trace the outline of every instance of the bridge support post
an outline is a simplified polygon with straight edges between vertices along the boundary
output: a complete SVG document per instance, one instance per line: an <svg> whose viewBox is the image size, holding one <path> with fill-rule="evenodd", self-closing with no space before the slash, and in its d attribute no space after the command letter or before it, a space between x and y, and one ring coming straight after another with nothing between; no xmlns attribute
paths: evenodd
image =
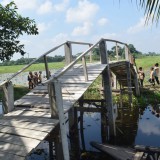
<svg viewBox="0 0 160 160"><path fill-rule="evenodd" d="M69 133L70 145L72 153L72 158L78 160L79 160L80 154L80 148L79 139L78 124L78 116L77 109L78 108L74 107L70 109L68 113L69 123Z"/></svg>
<svg viewBox="0 0 160 160"><path fill-rule="evenodd" d="M101 63L103 64L107 64L106 68L105 69L102 74L103 83L104 91L104 96L106 101L107 113L109 125L109 128L110 136L115 136L115 127L113 113L114 115L113 108L112 93L111 80L109 66L107 51L107 49L106 44L104 40L102 40L99 45L100 52L101 58Z"/></svg>
<svg viewBox="0 0 160 160"><path fill-rule="evenodd" d="M134 76L135 90L136 96L140 96L140 92L138 80L137 75L135 72Z"/></svg>
<svg viewBox="0 0 160 160"><path fill-rule="evenodd" d="M62 95L61 85L59 81L58 80L54 80L55 96L56 100L56 104L58 111L59 120L60 124L60 128L62 143L63 152L64 160L70 160L69 152L69 148L67 138L66 124L64 116L63 102Z"/></svg>
<svg viewBox="0 0 160 160"><path fill-rule="evenodd" d="M84 129L83 124L83 117L84 111L81 111L80 109L80 132L81 140L82 150L85 151L86 150L85 143L84 134L84 130L83 127ZM81 109L83 106L83 102L84 101L79 101L79 105ZM83 98L81 99L83 100Z"/></svg>
<svg viewBox="0 0 160 160"><path fill-rule="evenodd" d="M99 113L101 113L101 134L102 142L105 143L106 143L107 139L108 139L107 124L107 118L106 114L107 116L107 112L106 108L104 108L105 107L104 102L101 102L101 107L102 105L103 109L103 111Z"/></svg>
<svg viewBox="0 0 160 160"><path fill-rule="evenodd" d="M65 64L66 66L70 64L72 61L72 48L71 43L67 42L66 42L64 46L65 48Z"/></svg>
<svg viewBox="0 0 160 160"><path fill-rule="evenodd" d="M132 102L132 90L131 77L130 63L131 62L126 62L127 76L128 92L128 94L129 98L128 96L129 100L129 103L131 106Z"/></svg>

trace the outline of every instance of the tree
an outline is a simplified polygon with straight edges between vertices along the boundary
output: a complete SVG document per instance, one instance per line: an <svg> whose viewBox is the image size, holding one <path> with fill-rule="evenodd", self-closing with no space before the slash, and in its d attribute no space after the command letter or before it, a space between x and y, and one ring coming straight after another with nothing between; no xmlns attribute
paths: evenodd
<svg viewBox="0 0 160 160"><path fill-rule="evenodd" d="M14 53L19 53L22 55L26 54L25 53L23 44L20 44L20 42L18 39L20 36L21 35L25 34L24 33L28 35L34 35L38 34L38 29L36 26L35 21L30 19L27 17L23 17L17 13L17 9L18 9L15 3L13 2L11 2L5 6L2 6L0 3L0 59L1 61L10 60Z"/></svg>
<svg viewBox="0 0 160 160"><path fill-rule="evenodd" d="M122 47L118 46L117 45L118 51L118 55L121 56L122 56L122 55L124 51L124 49ZM116 55L116 46L113 46L111 49L114 53L115 57Z"/></svg>
<svg viewBox="0 0 160 160"><path fill-rule="evenodd" d="M139 53L139 51L137 51L133 44L129 44L128 47L131 53Z"/></svg>
<svg viewBox="0 0 160 160"><path fill-rule="evenodd" d="M156 23L158 23L160 14L160 4L159 0L140 0L138 1L137 1L141 7L145 9L146 18L146 22L147 22L151 19L152 19L152 23L155 19Z"/></svg>

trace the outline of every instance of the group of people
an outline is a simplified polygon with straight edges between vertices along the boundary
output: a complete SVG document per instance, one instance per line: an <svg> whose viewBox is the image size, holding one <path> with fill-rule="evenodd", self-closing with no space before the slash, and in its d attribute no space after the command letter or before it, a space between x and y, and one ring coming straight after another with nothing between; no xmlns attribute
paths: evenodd
<svg viewBox="0 0 160 160"><path fill-rule="evenodd" d="M42 73L40 70L39 73L35 72L33 73L30 71L28 75L28 81L29 89L32 89L36 86L42 82Z"/></svg>
<svg viewBox="0 0 160 160"><path fill-rule="evenodd" d="M159 64L157 63L152 67L150 69L150 76L148 81L154 86L155 84L155 80L156 82L159 86L159 77L158 79L159 73ZM145 76L145 74L142 68L143 67L139 67L138 73L140 81L140 86L143 87L143 83Z"/></svg>

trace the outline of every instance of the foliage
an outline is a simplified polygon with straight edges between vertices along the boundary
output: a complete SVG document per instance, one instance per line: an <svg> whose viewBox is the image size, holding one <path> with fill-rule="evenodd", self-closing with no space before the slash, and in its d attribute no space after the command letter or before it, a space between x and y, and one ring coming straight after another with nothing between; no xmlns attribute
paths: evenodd
<svg viewBox="0 0 160 160"><path fill-rule="evenodd" d="M149 20L152 19L152 23L155 19L156 23L158 23L160 14L160 4L159 0L139 0L139 5L143 8L145 9L146 18L146 22L147 24Z"/></svg>
<svg viewBox="0 0 160 160"><path fill-rule="evenodd" d="M142 95L140 96L144 98L143 99L147 102L146 103L153 105L156 105L160 103L160 93L159 92L160 88L156 87L156 89L152 88L154 89L149 88L145 88L142 90L141 91Z"/></svg>
<svg viewBox="0 0 160 160"><path fill-rule="evenodd" d="M38 29L36 26L35 21L30 19L27 17L23 17L17 13L17 9L18 9L14 2L11 2L5 6L3 6L0 4L0 38L0 59L1 61L8 60L12 57L14 53L19 53L22 55L26 54L25 53L24 49L24 45L19 42L18 38L25 33L29 35L34 35L38 34Z"/></svg>
<svg viewBox="0 0 160 160"><path fill-rule="evenodd" d="M127 106L129 102L129 98L128 94L123 94L122 96L118 95L114 95L113 93L113 103L117 104L118 103L119 104L122 100L123 106L125 104L126 105L127 103ZM137 106L138 102L137 96L136 98L133 94L132 96L132 100L133 106Z"/></svg>
<svg viewBox="0 0 160 160"><path fill-rule="evenodd" d="M84 99L101 99L102 98L100 93L100 89L102 85L102 76L100 76L94 81L95 82L91 84L91 85L85 93L84 95Z"/></svg>

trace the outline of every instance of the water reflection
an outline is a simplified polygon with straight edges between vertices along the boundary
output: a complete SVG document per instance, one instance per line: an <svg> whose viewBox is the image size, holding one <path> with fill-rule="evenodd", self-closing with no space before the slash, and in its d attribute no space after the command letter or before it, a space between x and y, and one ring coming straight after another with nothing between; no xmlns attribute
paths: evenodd
<svg viewBox="0 0 160 160"><path fill-rule="evenodd" d="M150 146L155 146L159 147L160 145L160 118L159 118L152 112L153 108L152 106L148 106L145 110L143 115L141 117L139 121L138 130L135 141L135 144L138 144Z"/></svg>
<svg viewBox="0 0 160 160"><path fill-rule="evenodd" d="M145 108L133 107L129 107L125 106L125 107L116 106L114 109L114 120L116 132L116 136L114 138L110 138L108 142L109 143L117 145L127 146L132 147L135 145L141 145L154 146L159 147L160 145L160 120L155 113L153 113L154 108L150 106L149 106ZM78 129L79 127L80 141L80 145L81 151L97 151L97 150L91 147L90 142L93 141L102 142L101 118L101 114L97 112L96 113L92 113L84 112L83 115L83 129L79 122L79 124ZM80 134L84 134L83 136Z"/></svg>
<svg viewBox="0 0 160 160"><path fill-rule="evenodd" d="M88 150L92 149L91 148L90 144L89 143L94 140L101 141L101 131L100 127L101 127L100 117L100 113L84 113L83 116L83 132L85 136L84 135L85 148ZM82 139L81 140L82 142ZM82 148L82 145L81 146Z"/></svg>

